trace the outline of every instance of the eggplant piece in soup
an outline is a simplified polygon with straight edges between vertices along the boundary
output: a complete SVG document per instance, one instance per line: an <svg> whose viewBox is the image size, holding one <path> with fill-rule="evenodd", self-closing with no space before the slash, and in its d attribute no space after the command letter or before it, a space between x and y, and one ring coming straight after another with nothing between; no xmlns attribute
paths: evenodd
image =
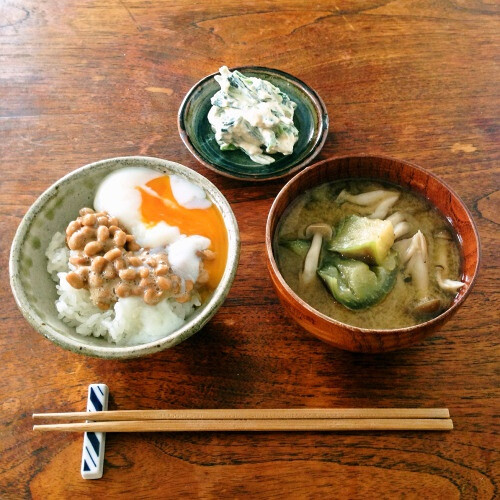
<svg viewBox="0 0 500 500"><path fill-rule="evenodd" d="M370 266L361 260L347 259L333 253L324 259L322 267L318 270L318 274L325 284L332 295L339 303L352 310L364 309L381 301L394 288L397 272L397 255L393 250L387 257L381 266Z"/></svg>

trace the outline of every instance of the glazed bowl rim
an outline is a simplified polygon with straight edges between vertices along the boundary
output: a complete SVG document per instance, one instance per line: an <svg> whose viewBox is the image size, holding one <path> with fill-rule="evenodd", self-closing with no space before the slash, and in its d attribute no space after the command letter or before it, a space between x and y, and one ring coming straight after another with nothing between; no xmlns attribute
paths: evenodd
<svg viewBox="0 0 500 500"><path fill-rule="evenodd" d="M194 170L175 162L159 158L136 155L103 159L87 164L68 173L49 186L35 201L29 208L19 224L12 242L9 258L9 282L17 305L24 317L33 328L58 346L76 353L107 359L128 359L144 356L172 347L199 331L214 315L227 297L235 277L240 255L240 240L238 224L228 201L218 188L209 180ZM134 166L154 168L159 172L180 174L189 179L193 179L204 188L220 211L228 234L228 250L226 266L220 282L207 302L201 306L203 309L194 317L188 318L182 326L158 340L133 346L100 345L90 346L57 331L39 317L26 295L20 276L20 260L21 250L26 241L33 221L47 203L69 184L87 176L90 171L98 169L102 172L112 173L121 167L113 168L108 171L108 167L118 164L122 161L138 163Z"/></svg>
<svg viewBox="0 0 500 500"><path fill-rule="evenodd" d="M296 303L313 315L320 318L333 326L345 329L353 333L381 335L393 335L397 333L412 333L440 322L453 313L460 307L469 294L478 276L481 258L481 243L476 225L469 210L464 202L448 184L434 174L415 163L385 155L362 153L353 155L338 155L327 158L307 167L298 173L281 188L274 201L269 212L266 224L266 248L268 268L270 272L279 281L286 293L288 300ZM436 317L412 326L388 329L379 329L363 328L338 321L318 311L297 295L290 287L284 279L278 267L274 256L273 245L274 234L270 234L272 221L276 218L277 207L279 200L290 187L311 171L326 163L339 160L355 159L358 158L370 158L386 160L400 163L422 172L444 186L458 201L468 216L468 221L472 227L477 249L477 262L471 279L464 293L448 308ZM426 198L431 205L435 206L433 202ZM278 225L278 219L274 225Z"/></svg>
<svg viewBox="0 0 500 500"><path fill-rule="evenodd" d="M219 70L204 77L194 84L186 94L181 103L177 115L177 125L179 134L184 144L193 156L203 165L209 169L223 176L241 181L258 182L264 182L290 176L311 163L321 151L327 139L329 127L329 118L327 109L325 103L315 90L297 77L279 69L262 66L246 65L244 66L229 67L229 71L267 71L290 80L305 93L316 110L318 114L318 124L316 137L311 150L297 165L283 173L276 175L271 175L258 178L243 175L239 176L233 174L222 169L216 164L211 162L202 154L198 150L192 142L186 128L186 111L191 102L193 94L200 88L219 74Z"/></svg>

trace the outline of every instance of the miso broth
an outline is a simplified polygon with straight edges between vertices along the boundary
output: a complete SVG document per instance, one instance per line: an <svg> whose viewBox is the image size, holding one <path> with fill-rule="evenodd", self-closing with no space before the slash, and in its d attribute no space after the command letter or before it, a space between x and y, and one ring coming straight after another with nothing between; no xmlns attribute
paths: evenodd
<svg viewBox="0 0 500 500"><path fill-rule="evenodd" d="M422 197L395 185L367 180L349 180L323 184L303 193L289 206L280 221L275 235L274 248L275 257L282 276L295 293L314 308L331 318L354 326L371 329L391 329L411 326L420 323L438 315L450 306L461 283L453 280L460 280L460 252L453 229L443 216ZM396 240L389 251L408 245L419 230L424 235L427 246L426 262L428 279L421 270L409 272L403 263L402 253L392 252L397 255L392 288L382 300L368 307L354 310L345 306L333 297L331 292L317 273L306 286L301 277L304 269L305 249L297 252L289 248L298 241L307 246L305 233L308 226L317 223L325 223L333 228L333 235L346 218L353 215L367 218L374 215L376 204L364 206L348 201L338 201L346 192L351 199L357 199L355 195L383 190L400 194L397 200L380 219L386 219L396 212L403 215L408 231ZM440 287L436 272L444 257L447 282L458 284L457 290L444 290L440 274ZM422 301L421 282L428 280L426 299L433 299L434 309L429 312L419 306ZM332 252L328 249L332 240L324 236L322 242L318 270ZM446 255L438 254L439 235L444 233L450 236L446 243Z"/></svg>

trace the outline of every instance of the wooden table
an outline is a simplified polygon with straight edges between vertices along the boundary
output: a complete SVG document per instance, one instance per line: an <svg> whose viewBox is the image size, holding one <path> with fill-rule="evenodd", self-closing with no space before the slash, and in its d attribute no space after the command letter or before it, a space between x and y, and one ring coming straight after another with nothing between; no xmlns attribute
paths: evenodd
<svg viewBox="0 0 500 500"><path fill-rule="evenodd" d="M499 495L496 414L498 407L498 226L499 222L498 157L498 36L493 3L473 0L330 2L269 1L241 2L137 1L13 0L0 3L0 112L2 172L0 197L2 222L1 255L1 377L0 498L116 497L131 498L179 497L228 498L492 498ZM229 180L199 166L177 136L176 114L183 96L196 81L223 65L255 64L283 69L308 83L323 97L330 115L330 132L320 158L359 152L382 153L417 162L448 182L464 200L475 217L482 239L482 270L474 291L456 316L438 334L414 348L383 355L359 355L337 350L312 337L283 315L264 265L264 228L269 207L285 180L256 184ZM121 363L87 358L61 350L30 328L17 309L8 287L7 260L12 237L24 213L42 191L67 172L97 159L138 154L175 160L199 171L215 183L229 199L241 228L242 249L239 270L229 298L208 326L183 344L145 359ZM108 435L104 478L94 482L80 478L81 434L33 434L32 412L84 410L88 383L107 382L111 392L111 408L436 407L450 407L456 430L448 433L213 433Z"/></svg>

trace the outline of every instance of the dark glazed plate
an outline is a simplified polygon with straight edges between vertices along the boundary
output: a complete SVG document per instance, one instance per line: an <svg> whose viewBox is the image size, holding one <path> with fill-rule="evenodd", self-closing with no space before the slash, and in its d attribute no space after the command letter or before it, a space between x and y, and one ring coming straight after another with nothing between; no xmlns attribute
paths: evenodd
<svg viewBox="0 0 500 500"><path fill-rule="evenodd" d="M287 94L297 105L294 116L294 122L299 132L299 137L291 155L274 154L275 162L269 165L260 165L254 162L241 150L231 151L221 151L207 117L211 104L211 98L220 88L214 78L218 73L211 74L198 82L188 93L181 104L178 115L178 127L181 138L191 153L206 167L228 177L245 180L261 181L283 177L293 173L307 165L316 157L325 142L328 131L328 115L324 103L314 90L293 76L279 70L261 67L246 66L244 67L230 68L231 71L238 70L246 76L255 77L268 81Z"/></svg>

